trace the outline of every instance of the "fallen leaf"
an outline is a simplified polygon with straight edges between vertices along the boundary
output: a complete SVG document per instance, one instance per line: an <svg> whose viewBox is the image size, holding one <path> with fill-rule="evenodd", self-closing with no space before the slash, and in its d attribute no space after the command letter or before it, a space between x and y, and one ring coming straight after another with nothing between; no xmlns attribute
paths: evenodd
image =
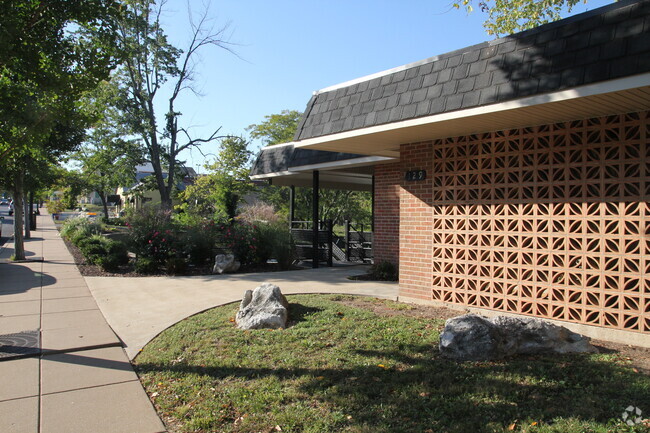
<svg viewBox="0 0 650 433"><path fill-rule="evenodd" d="M510 431L514 431L516 427L516 423L513 423L509 425L508 430Z"/></svg>
<svg viewBox="0 0 650 433"><path fill-rule="evenodd" d="M276 425L275 428L276 431L282 431L282 428L278 425Z"/></svg>

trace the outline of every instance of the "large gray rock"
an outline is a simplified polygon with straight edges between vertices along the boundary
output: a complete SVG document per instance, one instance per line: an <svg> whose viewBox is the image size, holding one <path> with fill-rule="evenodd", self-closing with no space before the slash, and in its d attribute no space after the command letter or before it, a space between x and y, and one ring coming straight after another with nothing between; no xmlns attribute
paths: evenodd
<svg viewBox="0 0 650 433"><path fill-rule="evenodd" d="M248 289L245 293L240 305L240 309L236 315L236 320L237 326L241 329L255 329L268 328L272 329L285 328L288 316L288 303L286 299L282 294L279 287L270 283L264 283L252 291Z"/></svg>
<svg viewBox="0 0 650 433"><path fill-rule="evenodd" d="M582 353L593 353L598 351L590 343L590 339L560 326L535 318L519 318L500 316L490 319L473 314L469 314L447 320L440 341L440 350L443 356L458 360L486 360L499 359L517 354Z"/></svg>
<svg viewBox="0 0 650 433"><path fill-rule="evenodd" d="M212 273L215 274L229 273L236 272L240 267L240 262L235 259L234 255L230 254L220 254L215 257L215 264Z"/></svg>

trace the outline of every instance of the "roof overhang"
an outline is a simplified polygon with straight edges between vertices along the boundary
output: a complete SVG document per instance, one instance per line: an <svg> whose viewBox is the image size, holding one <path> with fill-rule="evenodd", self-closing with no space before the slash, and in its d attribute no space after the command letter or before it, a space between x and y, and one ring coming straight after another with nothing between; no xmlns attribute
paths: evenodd
<svg viewBox="0 0 650 433"><path fill-rule="evenodd" d="M434 115L302 140L293 144L298 147L339 152L350 152L367 155L387 155L387 152L399 152L399 144L404 144L450 137L547 124L636 111L650 110L650 73L638 75L551 93L543 94L485 106Z"/></svg>
<svg viewBox="0 0 650 433"><path fill-rule="evenodd" d="M319 171L319 183L322 188L329 189L355 190L362 191L372 191L372 172L366 169L375 165L399 161L398 159L384 156L369 156L359 158L293 167L287 170L250 176L251 180L269 180L273 185L311 187L313 171Z"/></svg>

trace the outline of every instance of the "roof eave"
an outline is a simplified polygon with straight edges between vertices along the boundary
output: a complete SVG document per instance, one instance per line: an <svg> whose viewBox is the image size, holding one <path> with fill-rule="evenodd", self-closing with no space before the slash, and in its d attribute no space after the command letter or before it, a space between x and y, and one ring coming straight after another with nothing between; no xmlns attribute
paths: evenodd
<svg viewBox="0 0 650 433"><path fill-rule="evenodd" d="M650 72L638 75L522 98L484 106L444 113L306 139L292 143L297 147L331 151L343 151L369 155L384 154L388 151L396 151L400 144L521 127L538 125L600 116L625 112L650 110Z"/></svg>

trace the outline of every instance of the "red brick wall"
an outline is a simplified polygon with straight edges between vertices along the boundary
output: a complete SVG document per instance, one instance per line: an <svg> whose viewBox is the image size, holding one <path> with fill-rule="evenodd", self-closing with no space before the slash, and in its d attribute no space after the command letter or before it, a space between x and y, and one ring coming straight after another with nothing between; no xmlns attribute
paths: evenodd
<svg viewBox="0 0 650 433"><path fill-rule="evenodd" d="M400 225L399 229L400 239L400 263L399 267L400 277L400 295L414 298L431 299L431 293L432 275L431 271L432 249L431 227L432 217L431 209L432 201L432 174L433 152L431 142L402 145L400 151L400 162L402 173L400 180L401 185L400 208ZM403 175L410 170L426 170L427 178L422 181L405 181Z"/></svg>
<svg viewBox="0 0 650 433"><path fill-rule="evenodd" d="M375 206L373 252L375 262L386 261L393 263L397 265L399 262L399 237L400 205L400 183L402 176L401 165L400 163L379 165L375 167Z"/></svg>

